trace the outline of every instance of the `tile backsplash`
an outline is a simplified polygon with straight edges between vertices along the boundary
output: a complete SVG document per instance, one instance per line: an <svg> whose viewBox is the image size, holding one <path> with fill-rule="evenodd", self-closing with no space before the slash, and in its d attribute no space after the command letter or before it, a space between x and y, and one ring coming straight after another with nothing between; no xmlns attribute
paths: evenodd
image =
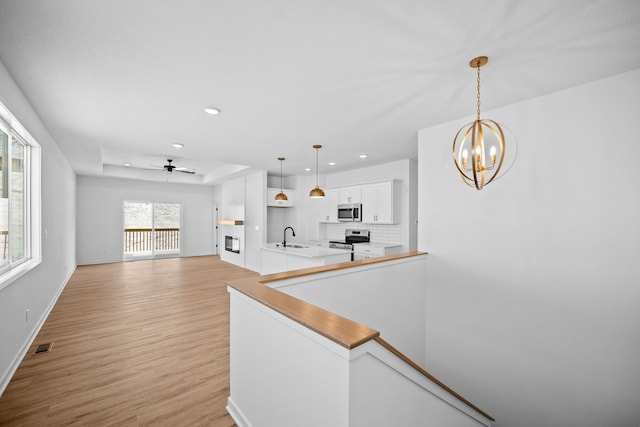
<svg viewBox="0 0 640 427"><path fill-rule="evenodd" d="M345 229L365 229L370 230L370 236L371 242L380 243L388 243L390 244L401 243L401 229L400 224L388 225L365 224L352 222L346 223L332 224L326 224L326 230L322 226L320 230L321 234L320 238L334 240L341 240L345 238ZM323 232L327 233L323 237Z"/></svg>

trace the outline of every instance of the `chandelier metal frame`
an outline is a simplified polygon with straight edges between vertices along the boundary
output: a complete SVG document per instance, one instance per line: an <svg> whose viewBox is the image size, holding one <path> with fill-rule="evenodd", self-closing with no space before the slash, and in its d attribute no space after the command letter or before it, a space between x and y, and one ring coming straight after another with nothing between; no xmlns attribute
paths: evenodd
<svg viewBox="0 0 640 427"><path fill-rule="evenodd" d="M479 190L498 178L505 158L506 144L503 129L499 123L490 119L481 119L480 114L481 99L480 94L480 68L488 63L488 57L480 56L470 60L470 67L477 69L477 117L475 121L466 124L458 130L453 141L452 152L454 163L464 183ZM486 135L493 135L495 142L487 149Z"/></svg>

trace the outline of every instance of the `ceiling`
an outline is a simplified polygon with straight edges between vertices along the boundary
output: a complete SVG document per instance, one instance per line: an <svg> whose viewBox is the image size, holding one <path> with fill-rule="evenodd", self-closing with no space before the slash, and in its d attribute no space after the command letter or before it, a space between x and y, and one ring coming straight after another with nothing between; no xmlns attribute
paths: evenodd
<svg viewBox="0 0 640 427"><path fill-rule="evenodd" d="M165 172L141 170L164 165L169 157L176 165L196 170L195 175L179 174L185 182L213 184L246 170L265 169L276 175L280 173L279 156L285 157L284 175L315 174L314 144L321 144L319 172L323 174L407 158L417 158L417 130L476 113L476 74L467 64L473 56L489 55L489 64L482 69L482 106L488 109L532 98L640 67L640 4L637 0L569 1L456 0L438 1L421 0L311 1L118 0L114 1L74 0L0 0L0 58L78 174L166 180ZM222 114L213 117L202 112L205 106L218 107ZM186 147L176 151L172 143L182 143Z"/></svg>

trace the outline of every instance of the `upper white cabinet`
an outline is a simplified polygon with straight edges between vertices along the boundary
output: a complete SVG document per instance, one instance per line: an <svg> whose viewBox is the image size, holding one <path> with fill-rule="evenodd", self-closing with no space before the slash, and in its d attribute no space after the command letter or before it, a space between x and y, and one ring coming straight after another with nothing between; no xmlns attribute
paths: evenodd
<svg viewBox="0 0 640 427"><path fill-rule="evenodd" d="M325 199L312 199L312 209L317 209L320 223L339 223L337 216L337 205L345 203L362 203L362 223L387 224L395 224L399 215L400 186L398 180L390 180L366 184L330 189L325 189Z"/></svg>
<svg viewBox="0 0 640 427"><path fill-rule="evenodd" d="M275 200L275 196L280 193L280 189L267 188L267 207L293 207L295 203L295 193L293 190L283 189L283 191L289 200L285 200L287 201L281 200Z"/></svg>
<svg viewBox="0 0 640 427"><path fill-rule="evenodd" d="M325 192L325 198L316 200L322 203L321 209L320 222L334 223L338 221L337 216L338 194L338 189L326 189Z"/></svg>
<svg viewBox="0 0 640 427"><path fill-rule="evenodd" d="M338 204L353 203L362 203L362 186L351 186L349 187L345 187L339 188L338 193Z"/></svg>
<svg viewBox="0 0 640 427"><path fill-rule="evenodd" d="M363 223L390 224L395 224L395 216L394 214L397 209L399 195L396 189L397 185L395 180L385 182L362 185L362 199Z"/></svg>

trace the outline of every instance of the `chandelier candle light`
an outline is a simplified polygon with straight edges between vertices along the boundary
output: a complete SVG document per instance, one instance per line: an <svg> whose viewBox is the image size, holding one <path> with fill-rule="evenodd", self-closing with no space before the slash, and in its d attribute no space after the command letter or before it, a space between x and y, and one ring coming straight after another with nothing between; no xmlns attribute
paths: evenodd
<svg viewBox="0 0 640 427"><path fill-rule="evenodd" d="M468 185L480 190L496 179L502 176L510 169L511 165L503 169L506 147L504 133L502 127L494 120L480 118L480 68L488 63L488 59L485 55L470 60L470 67L477 69L477 116L476 120L463 126L457 133L454 139L452 149L453 159L463 181Z"/></svg>
<svg viewBox="0 0 640 427"><path fill-rule="evenodd" d="M280 166L281 170L280 174L281 182L281 189L280 193L276 194L275 199L275 200L282 201L287 201L288 199L287 195L283 192L283 182L282 165L282 161L286 160L285 159L284 157L279 157L278 159L280 162Z"/></svg>

